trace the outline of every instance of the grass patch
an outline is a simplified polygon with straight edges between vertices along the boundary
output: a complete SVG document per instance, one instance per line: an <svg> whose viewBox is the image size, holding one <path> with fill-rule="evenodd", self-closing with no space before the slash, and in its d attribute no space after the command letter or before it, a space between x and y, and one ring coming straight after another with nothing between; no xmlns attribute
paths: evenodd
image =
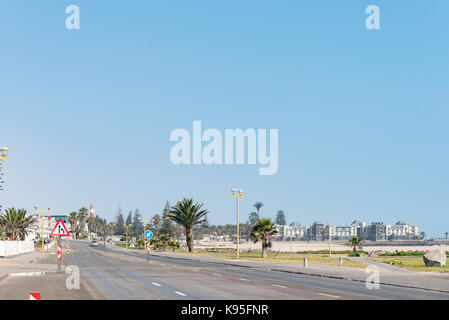
<svg viewBox="0 0 449 320"><path fill-rule="evenodd" d="M449 264L441 267L436 266L430 267L426 267L422 257L396 257L392 258L382 257L376 258L367 258L367 259L379 262L388 264L392 262L397 266L403 268L414 271L423 271L444 272L449 272Z"/></svg>
<svg viewBox="0 0 449 320"><path fill-rule="evenodd" d="M312 254L302 254L292 253L291 255L288 253L280 253L273 251L267 253L267 258L261 258L261 252L240 252L240 259L243 259L251 261L278 262L287 263L295 263L302 264L304 257L307 257L309 266L314 264L321 265L339 266L339 257L337 256L320 255ZM212 257L219 258L236 259L236 253L205 251L196 251L192 253L181 250L177 250L174 252L198 256ZM361 268L367 268L366 264L356 261L351 260L345 257L343 260L343 266Z"/></svg>
<svg viewBox="0 0 449 320"><path fill-rule="evenodd" d="M115 245L122 248L127 248L126 243L116 243ZM144 248L140 248L136 246L137 247L132 248L128 246L128 249L133 250L144 250Z"/></svg>

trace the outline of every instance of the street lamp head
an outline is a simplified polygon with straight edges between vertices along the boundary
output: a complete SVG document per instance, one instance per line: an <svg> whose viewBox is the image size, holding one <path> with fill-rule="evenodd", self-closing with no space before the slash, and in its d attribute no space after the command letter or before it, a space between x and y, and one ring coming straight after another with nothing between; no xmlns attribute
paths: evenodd
<svg viewBox="0 0 449 320"><path fill-rule="evenodd" d="M1 146L0 151L1 156L6 157L8 150L8 148L6 147L2 147Z"/></svg>

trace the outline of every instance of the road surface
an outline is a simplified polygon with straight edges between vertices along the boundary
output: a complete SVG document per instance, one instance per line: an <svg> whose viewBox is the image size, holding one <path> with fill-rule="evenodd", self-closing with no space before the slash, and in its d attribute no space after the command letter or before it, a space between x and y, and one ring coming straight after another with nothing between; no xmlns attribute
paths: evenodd
<svg viewBox="0 0 449 320"><path fill-rule="evenodd" d="M219 263L155 256L151 256L150 263L146 262L145 253L141 252L113 249L109 246L104 250L102 242L98 247L90 247L88 241L71 241L72 254L66 256L69 264L76 265L81 269L81 280L89 278L89 283L96 288L92 294L94 298L103 299L223 299L235 300L240 299L294 299L298 300L307 299L333 299L337 300L346 299L449 299L449 294L423 290L381 285L380 290L369 290L365 287L366 283L273 271L256 268L223 265Z"/></svg>

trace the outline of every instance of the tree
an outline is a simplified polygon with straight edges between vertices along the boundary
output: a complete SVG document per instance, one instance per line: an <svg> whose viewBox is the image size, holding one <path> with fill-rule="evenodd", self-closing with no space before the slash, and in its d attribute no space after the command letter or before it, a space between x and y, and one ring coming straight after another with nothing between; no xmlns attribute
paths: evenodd
<svg viewBox="0 0 449 320"><path fill-rule="evenodd" d="M143 234L144 227L142 222L141 220L142 218L140 213L138 209L136 209L134 213L132 227L132 235L136 237L142 236Z"/></svg>
<svg viewBox="0 0 449 320"><path fill-rule="evenodd" d="M159 214L155 214L152 220L155 233L156 236L160 235L159 234L161 224L162 220L162 219Z"/></svg>
<svg viewBox="0 0 449 320"><path fill-rule="evenodd" d="M276 224L281 225L285 225L287 224L285 215L283 211L284 210L280 210L277 212L276 221L275 219Z"/></svg>
<svg viewBox="0 0 449 320"><path fill-rule="evenodd" d="M445 236L447 240L448 239L448 235L449 233L447 232L445 232Z"/></svg>
<svg viewBox="0 0 449 320"><path fill-rule="evenodd" d="M192 228L196 225L207 223L207 217L208 209L201 210L203 204L193 204L193 199L188 199L184 198L183 200L179 202L173 207L172 207L168 216L171 219L185 228L186 238L187 245L189 249L189 252L193 252L193 233Z"/></svg>
<svg viewBox="0 0 449 320"><path fill-rule="evenodd" d="M253 224L257 222L258 218L258 213L256 212L251 212L248 219L249 224L253 225Z"/></svg>
<svg viewBox="0 0 449 320"><path fill-rule="evenodd" d="M261 257L264 258L266 257L266 248L270 247L268 240L269 237L276 234L277 230L275 229L274 222L271 221L271 219L263 218L258 220L252 228L251 232L250 237L254 243L261 241L262 243L262 252Z"/></svg>
<svg viewBox="0 0 449 320"><path fill-rule="evenodd" d="M28 229L33 223L36 217L32 216L26 216L26 209L21 209L10 208L6 209L4 214L0 214L0 225L2 225L2 228L8 237L12 240L24 240L26 235L28 234Z"/></svg>
<svg viewBox="0 0 449 320"><path fill-rule="evenodd" d="M132 212L130 211L126 219L125 225L128 226L132 225Z"/></svg>
<svg viewBox="0 0 449 320"><path fill-rule="evenodd" d="M349 243L348 243L352 248L353 246L353 252L356 252L358 248L359 249L362 249L362 241L359 237L355 236L353 236L353 237L349 239Z"/></svg>
<svg viewBox="0 0 449 320"><path fill-rule="evenodd" d="M79 209L78 214L78 218L80 229L83 233L84 232L87 219L88 213L88 209L84 207L83 207Z"/></svg>
<svg viewBox="0 0 449 320"><path fill-rule="evenodd" d="M125 228L124 219L120 205L119 207L116 219L116 227L115 234L118 235L123 235L125 232Z"/></svg>
<svg viewBox="0 0 449 320"><path fill-rule="evenodd" d="M168 215L170 211L170 206L168 201L167 201L164 208L162 216L162 222L161 229L158 231L162 234L166 234L170 236L170 237L174 237L176 232L176 226L174 226L172 222L168 217Z"/></svg>
<svg viewBox="0 0 449 320"><path fill-rule="evenodd" d="M76 226L78 221L77 212L75 211L71 211L73 212L69 213L69 217L68 219L71 226L72 238L74 233L75 234L75 238L78 239L78 233L76 233Z"/></svg>
<svg viewBox="0 0 449 320"><path fill-rule="evenodd" d="M260 210L264 205L263 203L258 201L258 203L257 201L254 205L253 203L253 208L254 206L257 210L257 215L259 220L260 218Z"/></svg>
<svg viewBox="0 0 449 320"><path fill-rule="evenodd" d="M421 238L424 240L426 236L426 233L424 232L420 232Z"/></svg>

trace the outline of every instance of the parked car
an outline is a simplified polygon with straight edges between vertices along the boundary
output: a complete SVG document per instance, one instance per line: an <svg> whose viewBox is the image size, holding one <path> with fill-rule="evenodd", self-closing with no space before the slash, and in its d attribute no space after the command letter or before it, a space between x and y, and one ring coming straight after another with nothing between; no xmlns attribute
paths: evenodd
<svg viewBox="0 0 449 320"><path fill-rule="evenodd" d="M97 247L98 245L98 244L97 240L93 240L90 242L90 246L93 247Z"/></svg>

